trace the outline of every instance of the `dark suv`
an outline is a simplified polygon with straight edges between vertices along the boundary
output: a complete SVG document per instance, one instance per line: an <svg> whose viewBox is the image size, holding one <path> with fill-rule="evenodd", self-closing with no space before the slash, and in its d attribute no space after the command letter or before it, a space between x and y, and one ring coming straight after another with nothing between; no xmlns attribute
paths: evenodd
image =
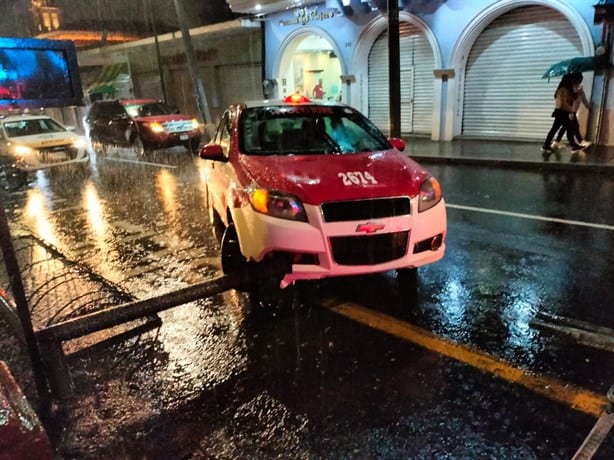
<svg viewBox="0 0 614 460"><path fill-rule="evenodd" d="M97 101L93 103L85 120L89 127L89 134L93 149L101 153L105 153L109 145L114 145L133 148L137 155L141 156L156 149L181 145L193 153L197 153L202 134L197 119L180 113L165 103L154 99L122 99Z"/></svg>

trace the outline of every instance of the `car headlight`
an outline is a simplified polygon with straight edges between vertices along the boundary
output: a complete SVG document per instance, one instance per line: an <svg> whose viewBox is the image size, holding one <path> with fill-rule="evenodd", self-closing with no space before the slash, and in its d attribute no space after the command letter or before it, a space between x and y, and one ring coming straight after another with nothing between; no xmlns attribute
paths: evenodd
<svg viewBox="0 0 614 460"><path fill-rule="evenodd" d="M23 157L31 155L35 153L35 150L30 147L26 145L20 144L13 144L11 148L11 152L16 156Z"/></svg>
<svg viewBox="0 0 614 460"><path fill-rule="evenodd" d="M80 150L81 149L85 149L87 144L84 138L79 137L73 141L73 147Z"/></svg>
<svg viewBox="0 0 614 460"><path fill-rule="evenodd" d="M248 194L250 202L254 210L260 213L268 215L272 217L291 220L302 221L307 222L307 217L304 208L300 200L294 196L277 191L272 191L255 186L248 189Z"/></svg>
<svg viewBox="0 0 614 460"><path fill-rule="evenodd" d="M152 132L157 133L162 133L165 131L164 127L161 123L157 122L153 122L151 123L147 123L145 124Z"/></svg>
<svg viewBox="0 0 614 460"><path fill-rule="evenodd" d="M200 127L197 118L196 120L195 118L191 120L191 124L192 130L196 130L200 129Z"/></svg>
<svg viewBox="0 0 614 460"><path fill-rule="evenodd" d="M419 196L418 211L421 212L425 211L433 207L440 202L442 198L442 194L440 185L438 181L434 177L430 177L422 183L420 187Z"/></svg>

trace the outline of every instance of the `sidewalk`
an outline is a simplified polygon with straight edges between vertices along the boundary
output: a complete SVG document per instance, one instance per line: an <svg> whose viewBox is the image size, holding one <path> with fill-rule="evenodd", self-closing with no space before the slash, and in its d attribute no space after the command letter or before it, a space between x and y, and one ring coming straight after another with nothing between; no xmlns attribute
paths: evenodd
<svg viewBox="0 0 614 460"><path fill-rule="evenodd" d="M427 138L413 137L405 137L406 145L405 153L420 163L439 163L516 168L523 169L579 171L609 174L614 174L614 146L592 145L579 154L572 155L569 146L556 154L552 154L547 161L541 154L541 142L502 141L490 140L462 139L450 141L433 141Z"/></svg>

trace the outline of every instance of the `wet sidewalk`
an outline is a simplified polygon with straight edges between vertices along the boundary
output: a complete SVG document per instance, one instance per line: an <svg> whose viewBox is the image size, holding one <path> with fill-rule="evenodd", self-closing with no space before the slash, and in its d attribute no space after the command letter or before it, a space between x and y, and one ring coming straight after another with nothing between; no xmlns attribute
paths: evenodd
<svg viewBox="0 0 614 460"><path fill-rule="evenodd" d="M578 154L572 154L569 147L562 149L545 159L541 152L541 142L506 141L463 139L448 141L433 141L427 138L413 137L405 137L406 145L405 152L414 159L422 163L439 163L518 168L525 169L579 171L609 174L614 174L614 146L592 145Z"/></svg>

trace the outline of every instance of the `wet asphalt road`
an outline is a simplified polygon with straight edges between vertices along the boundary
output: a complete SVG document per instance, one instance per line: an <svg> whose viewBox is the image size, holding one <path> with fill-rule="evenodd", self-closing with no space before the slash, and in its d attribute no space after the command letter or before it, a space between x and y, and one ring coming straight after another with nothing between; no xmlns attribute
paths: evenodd
<svg viewBox="0 0 614 460"><path fill-rule="evenodd" d="M420 269L416 285L405 284L392 273L302 285L291 308L270 312L255 312L246 295L234 290L160 313L162 325L142 334L102 342L97 345L67 344L76 392L64 417L58 417L51 429L61 458L280 458L570 459L595 423L598 412L590 402L601 401L614 379L611 350L603 350L531 324L539 312L572 318L593 325L614 328L613 305L614 214L611 204L614 180L597 176L429 165L429 169L441 180L448 207L447 253L443 261ZM19 221L60 250L68 259L80 261L137 298L145 298L219 276L218 251L209 224L198 160L180 149L156 153L148 162L134 163L125 151L92 162L89 177L42 173L33 178L27 189L10 195L7 206L13 222ZM613 433L594 458L614 458Z"/></svg>

